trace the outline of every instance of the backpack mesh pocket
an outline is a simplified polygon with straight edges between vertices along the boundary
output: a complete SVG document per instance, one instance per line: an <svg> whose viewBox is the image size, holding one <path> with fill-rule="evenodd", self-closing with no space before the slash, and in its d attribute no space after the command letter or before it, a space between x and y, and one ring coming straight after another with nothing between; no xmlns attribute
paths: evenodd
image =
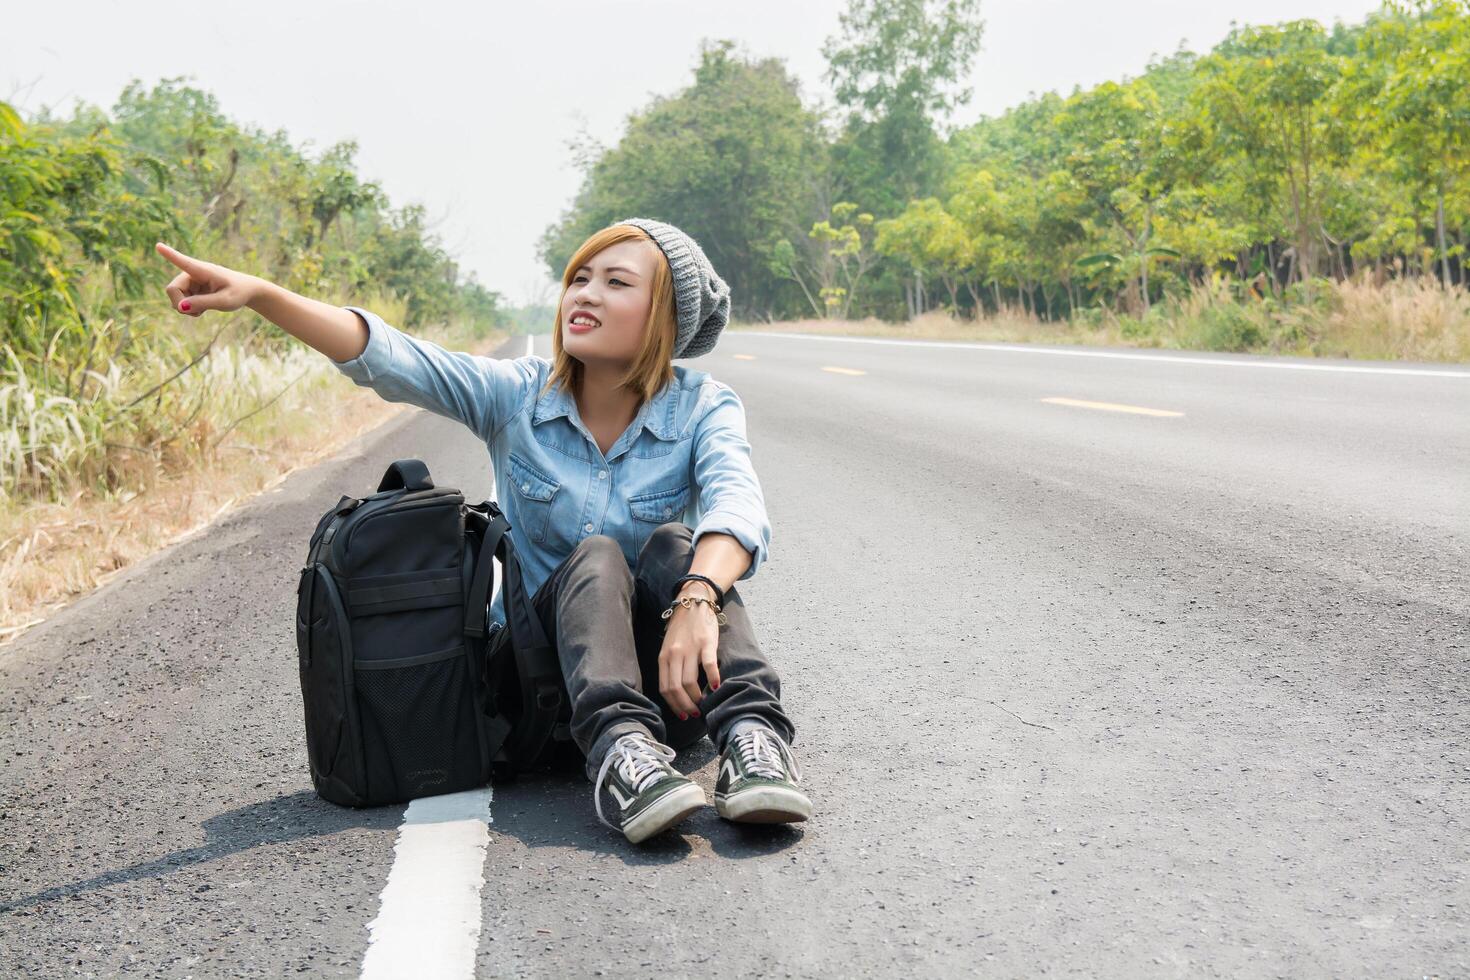
<svg viewBox="0 0 1470 980"><path fill-rule="evenodd" d="M443 651L393 660L355 661L354 677L367 769L368 796L376 799L393 798L404 799L455 792L482 784L472 688L463 645Z"/></svg>

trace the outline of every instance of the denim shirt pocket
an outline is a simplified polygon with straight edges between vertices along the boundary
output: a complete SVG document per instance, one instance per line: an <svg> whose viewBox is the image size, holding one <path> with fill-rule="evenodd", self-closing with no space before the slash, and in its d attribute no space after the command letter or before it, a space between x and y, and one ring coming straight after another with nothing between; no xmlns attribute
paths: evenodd
<svg viewBox="0 0 1470 980"><path fill-rule="evenodd" d="M654 530L664 523L681 520L689 500L689 487L687 483L673 488L653 491L630 496L628 500L632 521L635 554L640 553Z"/></svg>
<svg viewBox="0 0 1470 980"><path fill-rule="evenodd" d="M545 543L553 498L561 485L525 461L514 452L509 452L508 457L509 469L515 496L515 515L510 519L519 526L528 539L539 544Z"/></svg>

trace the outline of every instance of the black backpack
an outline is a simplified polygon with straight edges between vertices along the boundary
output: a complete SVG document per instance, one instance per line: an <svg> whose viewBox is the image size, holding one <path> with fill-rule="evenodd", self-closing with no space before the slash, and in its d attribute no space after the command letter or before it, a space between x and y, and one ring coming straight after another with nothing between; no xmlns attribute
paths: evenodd
<svg viewBox="0 0 1470 980"><path fill-rule="evenodd" d="M524 590L506 519L493 500L469 506L458 489L435 487L422 460L402 459L390 464L375 494L361 498L345 496L317 522L298 584L296 633L310 772L318 795L331 802L354 807L383 805L472 788L554 760L570 742L568 703L557 657ZM486 631L495 563L499 562L508 629L496 624Z"/></svg>

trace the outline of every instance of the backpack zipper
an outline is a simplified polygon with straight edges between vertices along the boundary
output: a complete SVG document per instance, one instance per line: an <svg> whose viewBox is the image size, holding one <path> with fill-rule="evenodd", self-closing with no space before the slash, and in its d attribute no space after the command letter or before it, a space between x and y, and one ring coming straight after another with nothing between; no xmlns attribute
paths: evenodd
<svg viewBox="0 0 1470 980"><path fill-rule="evenodd" d="M359 526L384 513L394 513L431 506L441 506L446 503L446 499L455 496L463 496L456 490L435 488L435 490L426 492L434 495L420 498L406 505L398 505L401 501L391 501L384 505L364 514L335 544L329 553L336 568L341 568L345 559L345 551L352 535ZM335 537L335 530L330 526L322 544L327 544L328 535Z"/></svg>

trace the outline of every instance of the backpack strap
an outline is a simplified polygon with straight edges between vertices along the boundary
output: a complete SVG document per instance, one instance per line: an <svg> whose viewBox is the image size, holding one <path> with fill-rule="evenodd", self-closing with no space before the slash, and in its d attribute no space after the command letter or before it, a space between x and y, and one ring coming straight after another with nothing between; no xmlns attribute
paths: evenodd
<svg viewBox="0 0 1470 980"><path fill-rule="evenodd" d="M499 712L490 688L492 678L498 677L503 671L502 661L505 655L506 646L505 642L497 642L500 628L492 632L487 654L480 666L479 687L481 696L477 699L483 708L482 723L477 727L484 763L488 769L492 768L512 730L511 722ZM488 780L491 774L488 770L485 775Z"/></svg>
<svg viewBox="0 0 1470 980"><path fill-rule="evenodd" d="M536 760L546 745L559 718L564 698L560 662L524 587L519 564L509 535L510 525L498 506L488 501L476 508L470 508L486 525L465 614L465 634L477 637L485 636L489 590L495 557L501 561L510 654L514 659L524 705L520 721L504 745L504 755L512 764L527 765Z"/></svg>
<svg viewBox="0 0 1470 980"><path fill-rule="evenodd" d="M477 681L482 719L477 728L483 758L488 767L493 768L512 729L510 721L499 711L492 689L492 681L500 678L504 672L509 636L502 636L503 628L497 622L486 634L487 609L496 553L509 526L498 512L482 505L466 507L466 526L482 537L474 562L474 571L466 602L463 631L468 637L488 639L484 645L485 655L478 664L479 674Z"/></svg>
<svg viewBox="0 0 1470 980"><path fill-rule="evenodd" d="M464 632L470 636L484 639L487 635L488 606L492 583L495 557L503 552L501 542L510 529L509 523L497 507L487 513L481 510L484 504L477 507L469 507L466 512L466 519L483 526L483 538L475 563L475 568L466 602L464 622Z"/></svg>

